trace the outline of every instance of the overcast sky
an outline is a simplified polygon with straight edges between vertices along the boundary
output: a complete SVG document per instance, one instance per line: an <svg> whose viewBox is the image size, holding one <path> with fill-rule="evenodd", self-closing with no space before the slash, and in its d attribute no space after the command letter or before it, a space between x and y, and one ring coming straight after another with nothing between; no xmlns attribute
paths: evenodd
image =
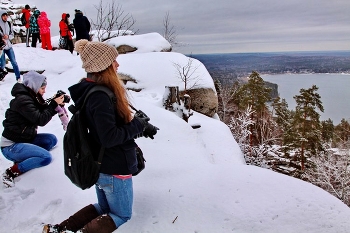
<svg viewBox="0 0 350 233"><path fill-rule="evenodd" d="M177 41L184 45L180 47L175 47L175 51L187 54L210 53L272 52L281 51L350 50L350 0L246 0L242 1L224 0L125 0L118 1L113 0L119 4L125 12L131 14L136 21L134 28L140 34L152 32L163 34L163 19L168 11L170 16L170 24L176 27ZM71 22L74 17L74 9L81 9L87 17L95 20L97 12L93 5L98 5L98 0L28 0L24 3L36 5L40 11L46 11L53 24L51 30L52 35L58 35L58 23L62 13L66 12L71 14ZM112 0L103 0L104 5L109 4ZM14 0L14 3L23 3L22 0Z"/></svg>

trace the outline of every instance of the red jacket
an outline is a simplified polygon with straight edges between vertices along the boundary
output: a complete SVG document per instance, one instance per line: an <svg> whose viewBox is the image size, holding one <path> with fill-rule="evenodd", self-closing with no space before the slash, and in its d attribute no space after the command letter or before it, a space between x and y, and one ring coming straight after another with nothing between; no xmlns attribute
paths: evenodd
<svg viewBox="0 0 350 233"><path fill-rule="evenodd" d="M30 20L29 19L31 15L31 13L30 9L22 9L22 12L25 16L26 21L26 25L23 25L27 28L29 28L29 22Z"/></svg>
<svg viewBox="0 0 350 233"><path fill-rule="evenodd" d="M68 22L66 15L68 14L64 13L62 14L62 18L60 22L59 21L60 34L63 38L65 36L69 36L70 41L72 39L72 35L70 30L69 30L67 22Z"/></svg>

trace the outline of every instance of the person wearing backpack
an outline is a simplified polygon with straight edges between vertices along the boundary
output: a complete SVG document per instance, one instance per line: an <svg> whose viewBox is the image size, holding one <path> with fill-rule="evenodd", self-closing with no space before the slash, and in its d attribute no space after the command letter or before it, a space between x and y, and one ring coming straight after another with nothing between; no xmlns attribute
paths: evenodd
<svg viewBox="0 0 350 233"><path fill-rule="evenodd" d="M47 81L46 77L34 71L29 71L23 75L23 83L17 83L12 87L11 94L15 97L10 101L10 105L5 114L5 119L3 122L4 129L2 133L0 144L2 153L6 159L14 162L14 165L7 169L1 176L2 181L6 188L15 186L15 178L24 173L32 169L48 165L53 160L49 151L57 144L57 139L55 135L47 133L37 133L38 126L45 126L52 118L56 113L56 108L65 101L63 95L55 98L48 104L44 101L43 96L45 92Z"/></svg>
<svg viewBox="0 0 350 233"><path fill-rule="evenodd" d="M47 16L47 13L43 11L43 12L40 13L40 15L37 20L38 26L39 24L40 35L42 43L42 47L43 49L52 50L51 39L50 29L51 23Z"/></svg>
<svg viewBox="0 0 350 233"><path fill-rule="evenodd" d="M21 82L20 73L18 65L16 60L14 51L12 47L11 41L14 37L14 34L11 25L11 23L7 21L8 17L7 11L1 10L0 11L1 18L0 23L0 33L6 45L3 49L3 50L0 61L1 65L1 70L7 74L7 72L5 69L6 62L5 59L5 54L7 55L10 61L14 71L17 82Z"/></svg>
<svg viewBox="0 0 350 233"><path fill-rule="evenodd" d="M32 36L31 48L32 47L36 47L37 41L41 42L40 41L40 31L38 23L38 17L39 17L41 12L40 11L36 9L31 16L29 20L30 27L30 32Z"/></svg>
<svg viewBox="0 0 350 233"><path fill-rule="evenodd" d="M64 13L63 12L61 21L59 23L60 35L65 41L65 45L64 49L67 50L68 50L73 54L74 47L73 43L71 29L70 31L69 24L70 26L69 19L70 15L66 13Z"/></svg>
<svg viewBox="0 0 350 233"><path fill-rule="evenodd" d="M26 47L30 47L29 44L30 33L29 28L29 21L31 14L31 10L29 5L27 3L24 8L23 8L16 12L16 14L22 14L21 18L21 22L24 27L25 25L26 31Z"/></svg>
<svg viewBox="0 0 350 233"><path fill-rule="evenodd" d="M61 232L67 231L89 233L111 233L131 218L133 201L132 174L137 171L136 144L134 138L141 136L152 138L157 132L158 128L149 123L149 117L133 116L132 112L130 108L125 89L121 82L118 78L116 73L119 65L116 60L118 53L115 47L101 42L91 42L84 39L75 42L75 49L79 54L82 61L82 66L87 73L87 77L82 79L79 83L69 87L71 97L78 109L85 103L83 111L87 126L89 129L89 137L94 154L97 158L101 147L105 148L101 165L99 177L95 185L97 197L97 203L86 206L59 224L54 225L46 224L43 230L44 233ZM94 87L99 85L104 86L110 89L115 95L115 102L110 98L106 92L102 91L98 91L92 92L84 103L85 95Z"/></svg>

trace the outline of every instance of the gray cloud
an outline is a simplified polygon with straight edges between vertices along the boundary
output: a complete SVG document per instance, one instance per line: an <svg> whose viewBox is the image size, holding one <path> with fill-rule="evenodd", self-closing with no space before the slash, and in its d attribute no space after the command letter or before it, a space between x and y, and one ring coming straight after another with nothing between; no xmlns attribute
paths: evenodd
<svg viewBox="0 0 350 233"><path fill-rule="evenodd" d="M185 46L177 47L174 50L184 53L249 52L312 50L350 50L350 13L350 0L337 0L333 1L325 0L252 0L238 1L216 0L179 0L175 1L165 0L126 0L118 2L126 13L132 14L136 21L134 29L138 29L140 33L156 32L163 34L163 21L166 11L170 13L171 24L175 26L178 34L177 40ZM34 1L29 0L27 4L35 4L39 9L47 12L53 24L51 31L52 35L58 35L58 23L63 12L71 13L73 21L74 9L79 8L90 18L94 19L97 11L94 7L100 1L82 0L75 1L61 0ZM115 0L102 0L106 4Z"/></svg>

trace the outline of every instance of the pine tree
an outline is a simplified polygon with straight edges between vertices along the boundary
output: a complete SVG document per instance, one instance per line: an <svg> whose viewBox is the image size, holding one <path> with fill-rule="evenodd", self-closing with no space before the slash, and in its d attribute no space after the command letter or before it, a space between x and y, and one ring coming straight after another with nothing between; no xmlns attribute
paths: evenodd
<svg viewBox="0 0 350 233"><path fill-rule="evenodd" d="M322 128L322 140L326 143L332 143L333 136L334 132L334 125L332 120L330 119L326 120L321 122Z"/></svg>
<svg viewBox="0 0 350 233"><path fill-rule="evenodd" d="M278 125L281 132L281 138L280 140L284 155L289 156L289 152L293 147L294 138L296 137L293 125L293 118L295 114L294 111L288 109L288 105L285 99L280 99L278 96L274 101L272 105L274 111L275 119L275 120Z"/></svg>
<svg viewBox="0 0 350 233"><path fill-rule="evenodd" d="M252 146L262 142L262 138L265 138L264 131L265 127L262 126L267 122L263 122L269 115L268 107L267 105L271 98L270 96L271 88L265 86L265 81L260 77L259 72L253 71L249 78L248 83L241 86L236 95L234 95L235 99L234 100L240 111L243 111L249 107L247 106L251 106L253 113L251 119L255 124L251 126L250 144Z"/></svg>
<svg viewBox="0 0 350 233"><path fill-rule="evenodd" d="M295 140L294 140L296 148L300 150L300 154L301 170L304 171L306 158L317 154L318 151L322 149L321 131L320 116L317 110L322 112L324 111L321 99L321 96L317 92L318 88L315 84L311 88L307 89L301 89L300 94L293 97L296 101L297 104L295 113L294 122L295 131L297 134Z"/></svg>
<svg viewBox="0 0 350 233"><path fill-rule="evenodd" d="M336 127L335 125L334 132L334 143L336 144L343 143L349 141L350 137L350 125L348 121L343 118L340 123Z"/></svg>

